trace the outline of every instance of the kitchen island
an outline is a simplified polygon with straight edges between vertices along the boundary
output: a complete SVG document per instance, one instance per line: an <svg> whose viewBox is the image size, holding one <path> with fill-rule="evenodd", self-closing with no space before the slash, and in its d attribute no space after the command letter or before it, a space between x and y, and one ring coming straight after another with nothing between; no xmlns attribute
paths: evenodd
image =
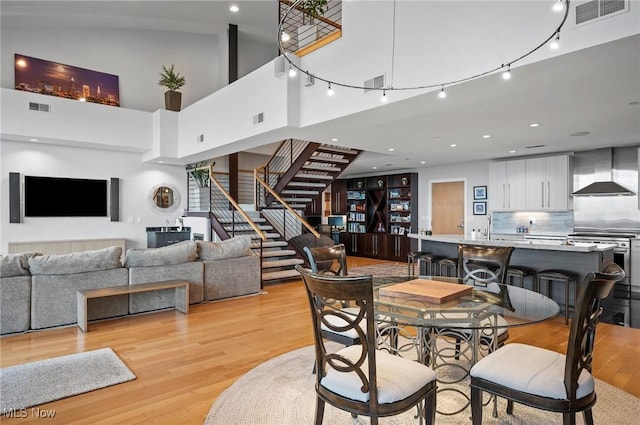
<svg viewBox="0 0 640 425"><path fill-rule="evenodd" d="M465 239L460 235L426 235L411 234L407 236L418 240L421 251L449 258L457 258L457 247L459 243L492 246L511 246L515 247L509 265L520 266L525 266L533 269L537 272L547 269L560 269L577 273L580 285L588 273L599 271L605 263L613 261L613 245L595 244L582 244L570 245L552 240L547 241L542 239L530 240L521 239L517 240L473 240ZM551 292L550 297L560 304L564 304L564 291L560 285L551 285ZM604 304L605 311L611 311L613 301L612 296ZM541 288L544 294L547 288Z"/></svg>

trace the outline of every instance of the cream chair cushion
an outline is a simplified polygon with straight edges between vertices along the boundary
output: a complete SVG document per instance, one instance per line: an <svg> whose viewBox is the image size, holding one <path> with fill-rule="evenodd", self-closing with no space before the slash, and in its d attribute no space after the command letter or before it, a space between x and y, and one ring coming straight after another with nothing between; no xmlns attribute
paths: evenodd
<svg viewBox="0 0 640 425"><path fill-rule="evenodd" d="M560 353L524 344L513 343L507 344L479 361L470 371L471 376L479 378L505 386L523 392L553 399L566 400L568 396L564 384L564 377L566 357ZM583 397L594 391L594 378L587 370L583 370L578 380L577 398Z"/></svg>
<svg viewBox="0 0 640 425"><path fill-rule="evenodd" d="M377 350L376 355L376 366L378 386L378 403L383 404L405 399L416 392L427 383L436 379L436 374L428 367L420 363L390 354L385 351ZM327 365L327 374L321 381L321 385L333 392L352 399L365 402L369 400L369 393L361 392L362 382L355 373L344 373L338 372ZM362 345L353 345L340 350L338 354L354 362L360 357L362 350ZM363 373L368 377L368 363L364 362L362 369Z"/></svg>

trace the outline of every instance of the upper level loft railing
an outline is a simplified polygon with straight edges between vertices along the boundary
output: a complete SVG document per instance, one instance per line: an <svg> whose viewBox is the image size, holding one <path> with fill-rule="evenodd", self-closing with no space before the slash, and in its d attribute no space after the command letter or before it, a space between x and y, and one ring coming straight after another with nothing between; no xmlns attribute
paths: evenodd
<svg viewBox="0 0 640 425"><path fill-rule="evenodd" d="M341 37L342 33L342 0L336 0L308 0L299 2L295 8L290 8L297 2L293 0L279 0L279 23L285 17L282 28L284 32L282 40L283 53L292 53L300 57L305 55ZM315 17L304 12L305 4L319 4L325 12Z"/></svg>

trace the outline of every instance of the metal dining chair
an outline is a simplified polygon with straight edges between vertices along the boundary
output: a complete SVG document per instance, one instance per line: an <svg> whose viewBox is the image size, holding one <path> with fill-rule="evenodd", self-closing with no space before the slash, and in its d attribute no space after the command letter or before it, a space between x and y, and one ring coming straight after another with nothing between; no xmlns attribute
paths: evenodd
<svg viewBox="0 0 640 425"><path fill-rule="evenodd" d="M427 425L434 424L436 408L436 373L430 368L420 363L391 354L383 350L377 350L377 335L375 323L372 276L331 276L312 273L298 265L296 267L304 281L311 311L314 335L316 363L316 406L315 425L322 425L325 403L349 412L354 416L361 415L370 417L371 425L378 425L378 417L393 416L417 406L421 425L424 417ZM325 326L335 332L353 331L357 333L360 344L349 346L335 352L327 348L322 330ZM346 314L335 300L343 300L354 306L355 314Z"/></svg>
<svg viewBox="0 0 640 425"><path fill-rule="evenodd" d="M590 273L585 279L579 293L570 331L566 355L537 347L518 343L508 344L489 354L473 366L470 372L471 380L472 425L482 425L482 393L486 392L507 399L507 413L512 415L515 402L544 410L562 413L564 425L576 425L576 412L583 412L585 425L593 425L592 408L596 401L595 381L591 373L592 358L595 341L595 333L602 312L601 301L609 295L616 282L624 278L624 271L617 265L610 263L599 273Z"/></svg>

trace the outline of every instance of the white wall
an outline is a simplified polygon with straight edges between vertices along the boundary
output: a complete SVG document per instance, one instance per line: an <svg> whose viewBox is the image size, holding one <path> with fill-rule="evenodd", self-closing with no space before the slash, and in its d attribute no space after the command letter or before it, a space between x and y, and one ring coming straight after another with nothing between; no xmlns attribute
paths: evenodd
<svg viewBox="0 0 640 425"><path fill-rule="evenodd" d="M140 154L79 148L32 143L9 142L2 140L0 144L0 193L2 208L0 212L0 252L7 252L8 242L108 238L123 238L127 240L127 248L146 247L146 227L163 226L168 219L172 225L186 207L186 176L183 166L168 166L141 163ZM110 222L110 217L48 218L39 218L29 217L23 218L22 223L9 223L8 210L8 177L10 172L16 172L25 175L101 179L120 178L120 222ZM147 199L155 186L163 183L175 187L180 193L181 205L167 214L151 208Z"/></svg>
<svg viewBox="0 0 640 425"><path fill-rule="evenodd" d="M419 170L419 220L418 224L419 228L431 229L431 206L430 202L431 196L430 188L432 182L456 181L466 180L466 187L465 202L466 206L465 217L465 235L470 238L471 229L475 228L486 229L487 225L487 216L473 216L473 186L487 186L487 193L488 197L492 196L491 188L488 187L489 179L489 162L485 161L478 162L452 165L440 167L430 167Z"/></svg>

